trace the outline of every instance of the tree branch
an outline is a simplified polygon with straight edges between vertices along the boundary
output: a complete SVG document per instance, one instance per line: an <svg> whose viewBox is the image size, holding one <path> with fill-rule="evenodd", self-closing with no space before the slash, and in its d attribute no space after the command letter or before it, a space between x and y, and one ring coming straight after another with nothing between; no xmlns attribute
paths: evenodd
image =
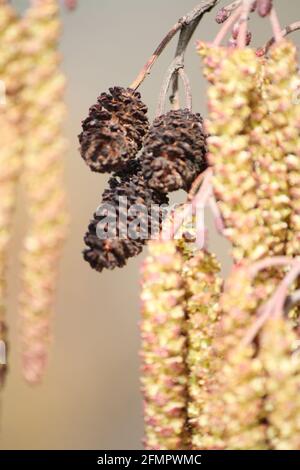
<svg viewBox="0 0 300 470"><path fill-rule="evenodd" d="M180 29L181 31L183 27L188 26L197 21L195 28L200 21L204 14L210 11L218 4L220 0L201 0L203 1L199 4L185 16L181 17L178 21L167 34L163 39L147 62L140 72L137 77L129 87L135 90L139 87L146 77L150 72L154 64L165 48L173 38ZM190 37L191 39L192 33Z"/></svg>
<svg viewBox="0 0 300 470"><path fill-rule="evenodd" d="M297 21L287 26L281 31L282 37L285 37L290 34L296 31L300 30L300 21ZM262 54L266 54L270 48L276 41L275 37L273 37L260 49L259 50Z"/></svg>
<svg viewBox="0 0 300 470"><path fill-rule="evenodd" d="M191 112L192 110L192 92L189 78L184 69L185 68L180 68L178 72L179 75L183 83L184 87L186 103L186 108L188 108Z"/></svg>
<svg viewBox="0 0 300 470"><path fill-rule="evenodd" d="M196 29L199 24L201 18L199 17L194 20L190 25L183 27L180 33L179 39L175 55L175 57L180 64L184 67L184 62L185 52L190 41ZM173 80L172 89L172 93L169 98L173 109L179 109L180 105L179 104L179 98L178 94L179 90L179 78L178 73L174 73Z"/></svg>
<svg viewBox="0 0 300 470"><path fill-rule="evenodd" d="M174 74L178 72L179 70L183 68L183 64L179 58L178 60L176 56L175 58L169 67L164 78L162 86L160 92L158 104L157 111L156 115L159 116L163 114L165 105L165 102L169 87Z"/></svg>

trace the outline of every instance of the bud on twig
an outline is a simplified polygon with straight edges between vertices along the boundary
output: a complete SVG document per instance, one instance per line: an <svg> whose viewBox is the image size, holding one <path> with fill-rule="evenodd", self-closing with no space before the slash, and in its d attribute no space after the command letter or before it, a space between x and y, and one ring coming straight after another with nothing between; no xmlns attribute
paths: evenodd
<svg viewBox="0 0 300 470"><path fill-rule="evenodd" d="M77 0L64 0L65 5L67 9L71 11L76 9L77 5Z"/></svg>
<svg viewBox="0 0 300 470"><path fill-rule="evenodd" d="M221 24L225 22L230 16L231 12L227 10L224 8L223 8L219 10L216 16L216 22L219 24Z"/></svg>
<svg viewBox="0 0 300 470"><path fill-rule="evenodd" d="M271 0L258 0L258 6L257 4L258 10L258 12L261 17L265 17L270 14L271 11L273 6L273 1Z"/></svg>

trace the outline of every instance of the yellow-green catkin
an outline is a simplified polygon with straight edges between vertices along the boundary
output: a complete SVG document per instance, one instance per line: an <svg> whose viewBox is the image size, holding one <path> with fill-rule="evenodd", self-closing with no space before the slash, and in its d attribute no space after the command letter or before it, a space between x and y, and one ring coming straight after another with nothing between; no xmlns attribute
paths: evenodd
<svg viewBox="0 0 300 470"><path fill-rule="evenodd" d="M260 336L260 358L266 373L266 391L265 404L268 426L267 434L269 443L271 449L280 450L300 450L300 369L299 338L294 330L291 321L278 316L278 318L271 318L265 325Z"/></svg>
<svg viewBox="0 0 300 470"><path fill-rule="evenodd" d="M257 182L257 187L258 205L266 232L265 238L264 242L268 249L268 255L282 255L286 253L286 246L288 234L288 222L291 211L290 204L288 177L288 170L283 149L281 144L278 140L278 135L280 120L280 112L278 108L275 112L277 116L273 116L273 110L276 106L275 103L278 98L274 93L274 84L273 74L277 74L274 67L270 67L270 60L262 59L259 74L257 77L257 87L253 96L253 101L250 132L251 140L251 146L255 168L255 174ZM281 64L278 63L277 68L281 69Z"/></svg>
<svg viewBox="0 0 300 470"><path fill-rule="evenodd" d="M226 227L225 233L233 244L233 255L236 262L246 258L254 260L264 256L267 251L264 241L265 232L260 213L257 207L257 198L256 183L253 166L253 160L250 145L249 125L251 117L251 97L256 85L256 79L259 63L254 51L250 49L228 49L221 54L222 48L216 48L200 44L199 51L204 59L204 72L211 84L208 90L209 108L209 118L207 124L207 128L210 135L208 139L209 159L214 171L214 188L225 223Z"/></svg>
<svg viewBox="0 0 300 470"><path fill-rule="evenodd" d="M64 158L66 147L62 131L65 114L65 106L63 102L65 79L59 69L60 57L58 47L61 25L59 13L59 2L54 0L35 0L30 8L24 21L25 32L27 36L23 52L28 56L29 70L22 99L26 107L26 149L24 157L24 177L30 220L30 226L24 242L24 249L21 257L22 265L22 288L20 302L20 312L22 323L22 364L24 377L30 383L36 383L41 380L47 363L55 296L57 287L58 263L61 256L62 245L66 235L67 217L63 176Z"/></svg>
<svg viewBox="0 0 300 470"><path fill-rule="evenodd" d="M1 135L0 158L0 340L7 346L7 330L5 317L6 309L6 281L8 252L12 229L13 219L16 203L17 184L20 174L22 163L22 137L20 133L20 120L22 116L22 110L17 96L23 85L24 73L23 62L20 58L20 50L23 38L22 25L8 1L0 0L0 121ZM4 380L7 365L0 365L0 385Z"/></svg>
<svg viewBox="0 0 300 470"><path fill-rule="evenodd" d="M286 217L287 225L289 229L286 237L287 245L286 253L291 256L299 256L300 252L300 217L299 188L300 180L299 175L300 163L300 105L299 100L300 80L298 68L298 57L296 45L286 39L271 47L266 67L266 71L268 80L266 89L268 100L269 121L273 123L277 147L277 154L281 157L282 163L286 167L287 179L287 184L289 188L289 194L288 207L282 215ZM272 196L272 204L275 204L274 197L280 195L280 187ZM275 172L274 178L277 178L277 182L282 179L279 171ZM275 206L273 210L277 210Z"/></svg>
<svg viewBox="0 0 300 470"><path fill-rule="evenodd" d="M208 394L211 381L213 377L212 363L213 359L213 352L212 343L215 336L216 326L219 319L219 301L222 285L222 280L220 276L220 266L214 255L205 250L202 250L197 252L186 261L183 267L182 273L185 283L186 298L187 332L188 350L187 354L188 380L188 390L189 394L188 405L188 413L189 427L191 434L191 445L192 449L201 449L202 429L199 423L202 413L203 406Z"/></svg>
<svg viewBox="0 0 300 470"><path fill-rule="evenodd" d="M257 158L258 164L256 173L259 177L258 193L261 192L264 196L259 197L265 224L269 229L268 243L270 255L278 255L299 256L300 252L299 234L300 224L299 186L300 154L300 106L297 96L300 84L296 46L289 41L284 40L276 44L270 49L268 59L264 61L264 77L261 100L262 105L266 110L264 117L260 119L253 131L253 135L259 143ZM291 312L291 316L298 316L299 309L295 309Z"/></svg>
<svg viewBox="0 0 300 470"><path fill-rule="evenodd" d="M263 404L264 390L264 376L261 362L256 357L256 349L254 344L243 344L243 340L254 320L259 297L253 286L246 269L241 266L235 266L225 285L225 288L220 300L220 323L213 342L214 356L212 372L213 378L207 392L199 423L201 432L198 446L203 449L245 450L266 449L265 427L262 423L264 412Z"/></svg>
<svg viewBox="0 0 300 470"><path fill-rule="evenodd" d="M185 297L184 283L181 274L183 267L183 257L177 252L175 241L151 241L149 245L149 253L143 266L142 277L141 309L142 317L141 324L142 346L141 354L142 358L142 389L144 400L145 435L144 442L146 449L159 450L174 450L187 449L188 439L186 427L187 421L187 373L185 360L186 356L185 313L184 305Z"/></svg>

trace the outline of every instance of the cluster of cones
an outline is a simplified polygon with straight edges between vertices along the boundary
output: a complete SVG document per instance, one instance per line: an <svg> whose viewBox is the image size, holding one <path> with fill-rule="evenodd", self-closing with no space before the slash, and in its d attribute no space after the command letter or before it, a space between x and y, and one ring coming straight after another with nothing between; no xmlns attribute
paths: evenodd
<svg viewBox="0 0 300 470"><path fill-rule="evenodd" d="M151 204L163 205L168 203L167 193L180 189L188 190L196 177L207 167L206 158L206 137L201 116L184 109L169 112L155 119L150 129L147 114L147 107L143 104L139 93L131 89L116 87L110 89L110 93L102 93L95 105L90 108L89 115L82 123L83 130L79 137L81 152L83 158L92 171L103 173L113 173L109 183L109 189L105 191L102 197L102 203L110 203L116 210L118 227L114 238L109 237L102 241L97 235L96 229L103 216L96 213L89 226L85 241L88 248L84 251L84 257L95 270L101 271L105 268L110 269L125 266L127 259L140 253L148 237L120 237L120 231L127 233L127 226L132 220L128 218L121 228L122 210L118 205L118 197L126 196L130 205L138 204L146 207L150 215Z"/></svg>

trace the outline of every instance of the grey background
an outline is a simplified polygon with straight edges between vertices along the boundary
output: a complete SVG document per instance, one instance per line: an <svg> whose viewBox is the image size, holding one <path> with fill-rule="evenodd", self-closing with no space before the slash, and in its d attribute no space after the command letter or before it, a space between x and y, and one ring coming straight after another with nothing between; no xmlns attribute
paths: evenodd
<svg viewBox="0 0 300 470"><path fill-rule="evenodd" d="M68 119L66 123L66 133L70 142L70 149L66 156L66 180L72 217L72 223L62 265L55 323L55 341L52 348L51 362L43 384L32 389L23 382L20 371L17 310L18 282L18 254L26 221L24 195L20 191L20 197L10 271L9 304L10 340L11 344L10 373L5 391L2 396L2 419L0 439L0 449L139 449L143 430L141 400L139 389L139 335L138 324L139 266L141 258L131 261L126 269L100 274L92 271L81 258L82 238L91 214L98 205L107 177L91 174L79 156L77 138L82 120L99 93L114 85L129 85L158 42L173 23L196 4L197 0L79 0L79 9L71 14L63 12L64 30L61 47L64 58L63 68L68 78L66 98L68 106ZM212 40L218 29L212 12L205 19L194 36L187 58L187 69L192 81L194 96L194 109L205 114L205 83L201 75L200 61L194 47L195 39ZM174 52L175 44L174 40L154 68L152 74L141 88L144 101L148 104L153 117L161 80ZM299 0L277 1L278 10L283 25L300 18ZM251 21L256 45L262 44L271 34L269 23L256 17ZM229 264L227 244L211 229L210 241L223 264L225 273ZM25 8L27 1L15 0L14 4L21 10ZM210 217L206 220L211 228ZM300 36L294 35L296 41Z"/></svg>

